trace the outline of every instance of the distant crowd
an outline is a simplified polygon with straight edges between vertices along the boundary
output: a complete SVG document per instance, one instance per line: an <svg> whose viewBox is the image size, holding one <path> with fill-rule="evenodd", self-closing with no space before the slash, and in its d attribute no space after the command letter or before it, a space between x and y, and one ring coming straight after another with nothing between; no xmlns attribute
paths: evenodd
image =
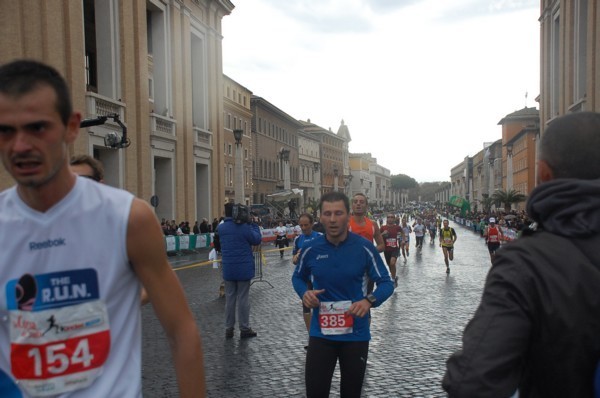
<svg viewBox="0 0 600 398"><path fill-rule="evenodd" d="M182 235L211 233L216 231L218 225L220 220L215 217L212 223L209 223L205 217L199 224L197 220L191 228L189 221L181 221L178 225L174 219L170 221L163 218L161 222L161 227L163 232L165 236L178 236Z"/></svg>

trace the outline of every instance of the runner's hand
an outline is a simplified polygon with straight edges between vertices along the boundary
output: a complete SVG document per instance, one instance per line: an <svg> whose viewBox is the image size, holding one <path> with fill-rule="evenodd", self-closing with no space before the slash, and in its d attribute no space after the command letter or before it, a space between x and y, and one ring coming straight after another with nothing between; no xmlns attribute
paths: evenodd
<svg viewBox="0 0 600 398"><path fill-rule="evenodd" d="M366 299L364 299L359 301L352 303L347 313L351 315L356 316L361 318L368 314L370 309L372 306L370 302Z"/></svg>
<svg viewBox="0 0 600 398"><path fill-rule="evenodd" d="M318 298L316 296L325 292L325 289L321 289L319 290L307 290L304 294L303 298L303 302L304 306L311 308L316 308L319 306L320 302Z"/></svg>
<svg viewBox="0 0 600 398"><path fill-rule="evenodd" d="M292 261L294 265L296 265L298 261L301 251L301 249L298 250L298 251L293 257Z"/></svg>

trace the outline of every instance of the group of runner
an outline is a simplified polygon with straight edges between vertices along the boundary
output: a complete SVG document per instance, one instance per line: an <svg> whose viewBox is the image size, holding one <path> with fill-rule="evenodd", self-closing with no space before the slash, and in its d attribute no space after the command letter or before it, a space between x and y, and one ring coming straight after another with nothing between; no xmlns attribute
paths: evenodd
<svg viewBox="0 0 600 398"><path fill-rule="evenodd" d="M369 217L367 197L363 194L355 194L350 200L342 194L332 193L325 196L322 214L325 219L326 237L312 230L314 223L313 217L308 214L301 215L299 221L302 233L295 238L292 262L296 267L292 281L295 289L302 301L305 324L310 337L307 345L306 378L308 396L324 396L329 393L334 366L339 358L342 376L340 388L343 396L359 396L365 371L368 348L368 329L370 325L370 307L378 305L394 291L389 288L390 276L395 288L398 284L396 263L401 253L405 263L410 255L410 234L415 233L415 249L418 256L428 235L430 245L436 244L436 238L443 253L446 273L450 274L450 263L454 258L454 245L457 239L456 232L447 219L442 220L436 213L400 214L388 213L385 219L374 220ZM495 220L490 218L490 225L486 230L485 235L491 257L500 244L502 233L495 225ZM389 277L377 254L383 252L389 271ZM340 268L340 260L345 266Z"/></svg>
<svg viewBox="0 0 600 398"><path fill-rule="evenodd" d="M320 233L313 231L314 221L310 214L302 214L299 219L301 233L294 241L292 262L296 267L292 280L296 291L302 300L304 320L310 338L307 346L306 382L308 395L324 395L329 391L333 369L338 356L342 370L341 392L348 396L359 396L366 365L368 342L366 335L370 322L370 307L378 305L393 292L387 284L392 280L395 289L398 285L396 262L401 253L405 263L410 255L410 234L415 233L415 251L419 254L428 235L430 246L438 242L442 249L447 274L450 274L450 263L454 258L453 248L458 236L447 220L443 220L436 213L400 214L388 213L385 220L376 221L370 218L368 212L368 201L364 194L356 194L349 199L340 194L333 193L325 198L322 213L327 232L324 240ZM383 252L389 271L389 277L379 257L374 254ZM495 240L495 230L486 233L490 242ZM338 263L342 258L345 265L340 269ZM351 213L344 210L343 199L349 209ZM367 240L359 239L356 234Z"/></svg>
<svg viewBox="0 0 600 398"><path fill-rule="evenodd" d="M429 235L429 243L434 244L439 229L439 242L440 246L443 250L446 267L446 273L450 273L449 261L453 261L453 249L457 236L455 230L449 226L448 220L444 220L443 225L441 218L434 215L416 216L414 222L410 226L407 219L407 214L401 217L392 213L387 215L385 224L381 228L382 232L385 233L385 247L384 254L392 275L397 285L396 268L396 263L401 253L405 263L410 255L410 234L414 232L415 236L415 247L418 254L422 249L426 236Z"/></svg>

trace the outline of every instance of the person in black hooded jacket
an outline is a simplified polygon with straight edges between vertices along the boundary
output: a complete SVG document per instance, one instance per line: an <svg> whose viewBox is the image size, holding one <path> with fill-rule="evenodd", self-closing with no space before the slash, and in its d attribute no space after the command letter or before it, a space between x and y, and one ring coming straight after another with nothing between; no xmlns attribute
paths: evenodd
<svg viewBox="0 0 600 398"><path fill-rule="evenodd" d="M582 112L557 118L550 124L542 138L538 174L540 185L532 191L527 204L528 215L538 224L533 231L525 232L522 237L499 250L487 277L480 305L464 331L462 349L451 356L447 362L447 370L442 383L450 397L510 397L517 389L520 397L593 397L595 374L600 358L600 219L600 113Z"/></svg>

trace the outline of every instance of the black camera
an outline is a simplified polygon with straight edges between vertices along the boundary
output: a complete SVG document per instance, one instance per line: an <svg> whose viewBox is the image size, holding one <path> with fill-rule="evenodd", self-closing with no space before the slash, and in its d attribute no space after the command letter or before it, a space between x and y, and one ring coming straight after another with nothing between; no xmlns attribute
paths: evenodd
<svg viewBox="0 0 600 398"><path fill-rule="evenodd" d="M236 224L248 223L251 221L250 218L250 213L248 207L240 204L234 204L232 208L232 218Z"/></svg>

